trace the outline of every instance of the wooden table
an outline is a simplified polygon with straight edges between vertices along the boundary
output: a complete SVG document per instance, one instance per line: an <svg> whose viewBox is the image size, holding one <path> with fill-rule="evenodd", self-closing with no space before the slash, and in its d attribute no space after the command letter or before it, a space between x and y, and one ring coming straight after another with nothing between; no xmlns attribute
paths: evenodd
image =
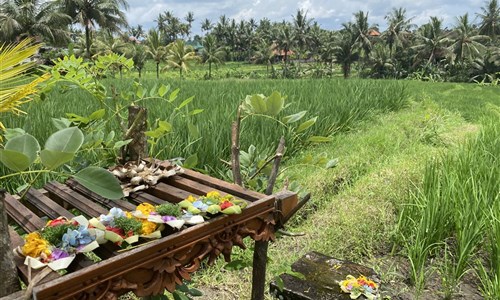
<svg viewBox="0 0 500 300"><path fill-rule="evenodd" d="M161 294L165 290L174 291L176 284L180 284L183 280L190 280L190 274L198 269L202 260L208 259L211 264L221 253L228 262L234 245L245 249L243 238L249 237L256 241L274 241L275 226L293 212L297 202L297 195L289 191L283 191L270 196L244 189L240 187L191 170L185 170L184 174L174 176L163 180L152 189L131 194L126 200L113 201L96 195L74 181L69 181L64 184L53 182L46 184L42 190L30 189L23 200L7 194L6 199L7 213L12 220L27 232L38 230L45 225L44 216L52 219L62 216L72 218L74 209L89 217L93 217L105 214L114 206L127 210L133 210L137 204L145 202L157 205L166 201L176 203L191 195L199 196L215 190L250 202L240 215L221 215L201 224L189 227L177 232L169 232L161 238L124 252L120 252L118 247L109 242L93 251L103 260L95 262L80 254L68 269L68 273L62 276L53 271L33 289L33 298L46 300L77 299L116 299L120 295L132 291L138 296L147 296ZM21 278L27 283L28 271L21 257L17 257L16 262ZM10 230L13 247L21 246L24 242L14 230Z"/></svg>

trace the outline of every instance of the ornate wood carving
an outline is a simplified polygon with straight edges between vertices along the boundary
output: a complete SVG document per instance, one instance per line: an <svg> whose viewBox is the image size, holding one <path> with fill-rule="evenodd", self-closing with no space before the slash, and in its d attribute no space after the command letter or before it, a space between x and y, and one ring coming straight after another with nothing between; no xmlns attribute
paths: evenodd
<svg viewBox="0 0 500 300"><path fill-rule="evenodd" d="M173 292L177 284L182 284L182 280L191 280L190 274L198 270L203 260L208 258L208 263L212 264L222 254L226 261L230 262L233 245L245 249L243 240L246 236L256 240L266 241L274 240L274 219L271 212L261 217L257 217L240 224L229 224L221 231L199 240L187 247L177 249L137 267L129 270L123 275L102 282L83 291L80 295L75 295L74 299L99 299L112 300L117 299L119 295L132 291L138 296L145 296L162 294L164 289Z"/></svg>

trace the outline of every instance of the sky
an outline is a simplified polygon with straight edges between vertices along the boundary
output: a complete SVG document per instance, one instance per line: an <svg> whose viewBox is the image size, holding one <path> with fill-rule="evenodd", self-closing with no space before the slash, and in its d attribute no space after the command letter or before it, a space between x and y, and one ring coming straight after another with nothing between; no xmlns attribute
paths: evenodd
<svg viewBox="0 0 500 300"><path fill-rule="evenodd" d="M238 20L248 20L253 17L256 21L266 17L272 21L292 20L292 16L300 9L304 10L309 18L313 18L324 29L336 30L341 28L341 24L353 19L353 13L361 10L369 13L369 24L378 25L382 31L387 27L384 17L394 8L402 7L406 9L408 17L413 17L413 24L420 25L428 22L430 16L436 16L442 19L446 27L452 27L456 21L456 17L469 13L469 19L476 21L477 13L481 13L481 7L486 7L487 0L390 0L383 1L377 0L233 0L207 0L203 1L193 0L128 0L129 8L126 13L130 26L141 24L146 30L156 26L155 21L159 14L165 11L172 11L174 15L183 19L189 10L193 12L195 20L192 30L194 34L201 34L200 23L206 18L210 19L214 24L223 13L228 17Z"/></svg>

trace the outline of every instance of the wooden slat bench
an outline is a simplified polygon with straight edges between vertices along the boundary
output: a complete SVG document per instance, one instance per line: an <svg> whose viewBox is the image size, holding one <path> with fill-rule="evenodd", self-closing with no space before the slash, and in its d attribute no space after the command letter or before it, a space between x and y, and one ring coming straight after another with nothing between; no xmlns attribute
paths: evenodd
<svg viewBox="0 0 500 300"><path fill-rule="evenodd" d="M61 216L73 218L75 210L88 217L96 217L107 212L114 206L127 210L133 210L138 203L146 202L156 205L166 202L176 203L191 195L199 196L214 190L246 200L249 204L240 215L221 215L204 223L192 226L124 252L119 250L114 244L106 243L93 252L103 260L95 263L83 256L72 264L64 276L54 272L33 288L33 298L46 300L57 299L115 299L120 295L132 291L139 296L148 296L162 293L166 289L173 292L175 285L190 279L190 274L198 269L202 260L207 259L212 263L221 253L228 261L233 246L245 247L242 240L247 236L257 241L274 240L274 231L277 220L285 219L297 203L297 194L285 190L269 197L188 169L182 174L164 179L153 188L131 194L126 200L111 201L89 191L75 181L70 180L64 184L56 182L50 182L41 190L32 189L27 192L25 198L20 200L10 195L6 196L6 207L9 218L28 233L42 228L45 224L44 218L52 219ZM28 281L28 272L19 256L16 260L21 280ZM11 230L11 236L14 247L21 246L23 241L15 231Z"/></svg>

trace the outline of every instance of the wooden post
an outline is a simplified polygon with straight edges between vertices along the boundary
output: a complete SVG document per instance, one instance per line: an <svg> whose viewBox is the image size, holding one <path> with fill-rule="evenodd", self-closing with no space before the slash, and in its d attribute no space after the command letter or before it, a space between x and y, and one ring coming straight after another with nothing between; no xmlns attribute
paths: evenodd
<svg viewBox="0 0 500 300"><path fill-rule="evenodd" d="M133 161L138 161L143 158L147 157L148 150L147 145L147 140L145 134L147 127L147 109L143 107L135 106L129 106L128 110L129 114L128 121L128 125L129 127L125 135L125 139L133 139L127 146L128 152L127 150L126 156L128 153L128 160Z"/></svg>
<svg viewBox="0 0 500 300"><path fill-rule="evenodd" d="M236 120L232 124L231 142L232 142L231 148L232 158L231 163L234 183L235 182L237 185L242 186L242 182L240 164L239 154L240 150L239 146L240 132L241 114L241 110L242 109L238 108Z"/></svg>
<svg viewBox="0 0 500 300"><path fill-rule="evenodd" d="M252 281L252 291L251 300L264 300L265 283L267 260L267 256L269 241L255 241L254 250L253 260ZM272 170L269 178L268 185L266 189L266 194L271 195L273 191L279 169L279 165L281 161L283 155L285 144L285 140L282 136L278 145Z"/></svg>
<svg viewBox="0 0 500 300"><path fill-rule="evenodd" d="M17 274L17 270L14 261L13 254L11 247L10 236L8 226L8 222L5 204L5 190L0 189L0 255L0 264L1 268L0 277L0 297L6 296L20 290L19 282Z"/></svg>

